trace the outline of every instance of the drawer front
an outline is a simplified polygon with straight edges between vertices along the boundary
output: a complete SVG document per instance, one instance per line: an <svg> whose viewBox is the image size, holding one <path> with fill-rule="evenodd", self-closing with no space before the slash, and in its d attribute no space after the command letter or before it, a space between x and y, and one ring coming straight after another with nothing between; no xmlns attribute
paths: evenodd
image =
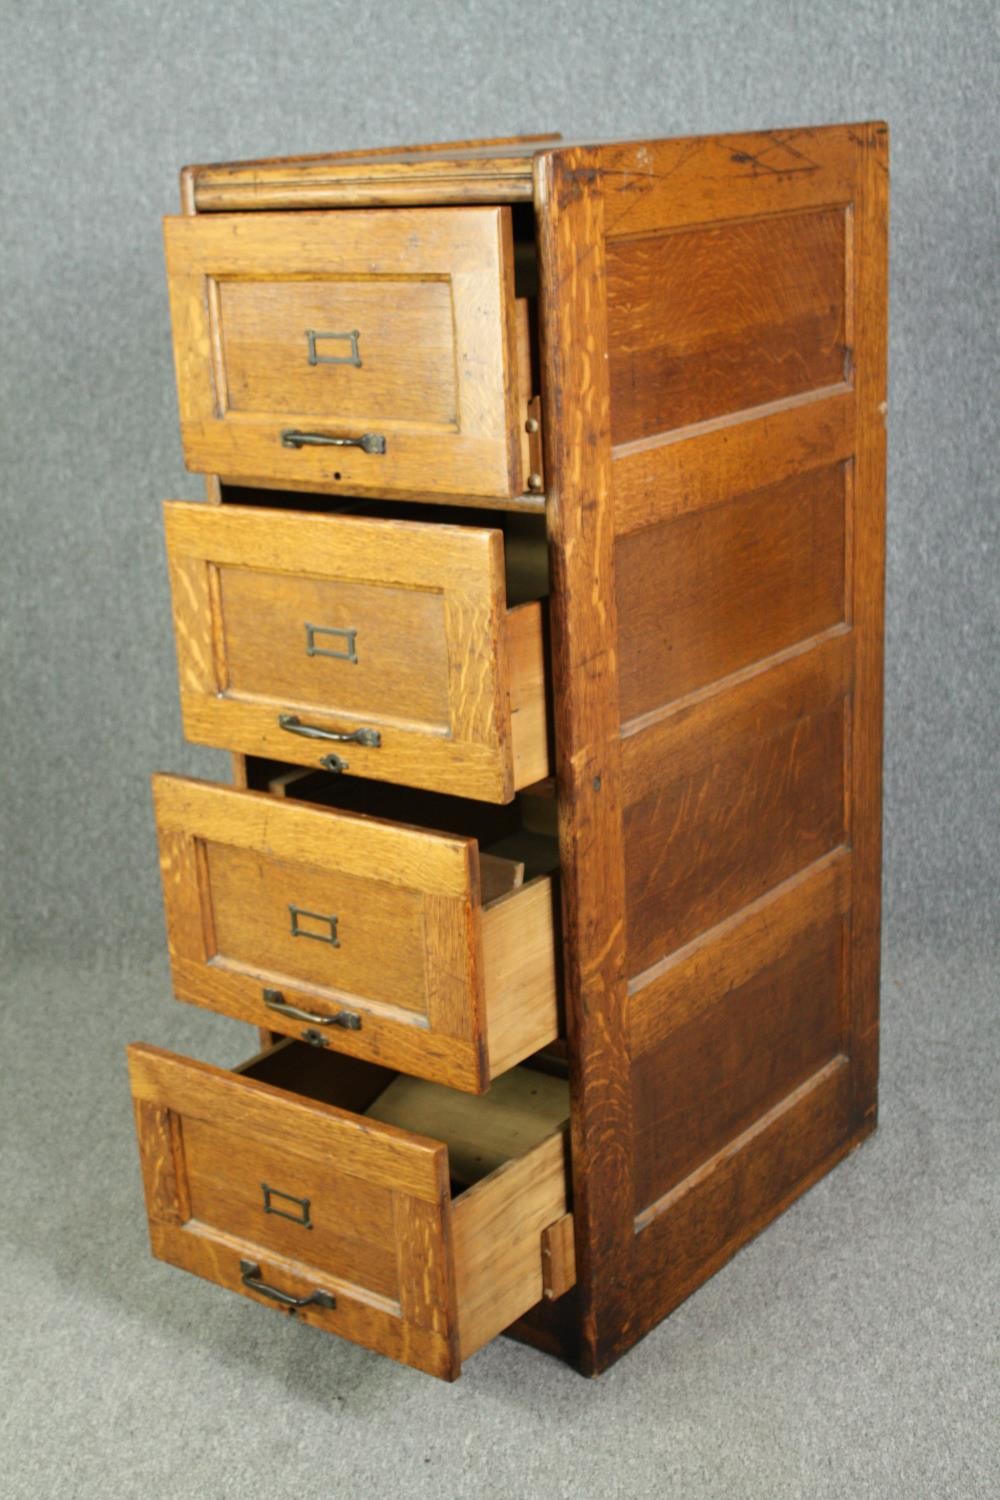
<svg viewBox="0 0 1000 1500"><path fill-rule="evenodd" d="M272 796L168 776L156 776L153 785L173 983L177 997L248 1022L467 1091L485 1091L492 1075L553 1040L558 1033L552 882L544 876L482 909L477 841L329 810Z"/></svg>
<svg viewBox="0 0 1000 1500"><path fill-rule="evenodd" d="M194 741L250 754L499 802L510 800L516 787L545 775L548 765L541 607L537 601L506 610L502 533L493 529L302 514L171 501L164 508L185 734Z"/></svg>
<svg viewBox="0 0 1000 1500"><path fill-rule="evenodd" d="M160 1258L276 1307L280 1296L309 1299L295 1312L304 1320L435 1374L453 1379L459 1363L446 1146L215 1068L140 1045L129 1048L130 1071L153 1252Z"/></svg>
<svg viewBox="0 0 1000 1500"><path fill-rule="evenodd" d="M567 1171L565 1136L561 1128L452 1199L447 1144L364 1114L394 1076L385 1069L354 1065L349 1058L306 1057L325 1066L322 1081L303 1079L302 1048L284 1044L233 1073L137 1043L127 1050L153 1254L159 1258L439 1377L455 1379L463 1361L541 1299L565 1289L542 1263L547 1242L567 1235ZM263 1064L266 1078L251 1076Z"/></svg>
<svg viewBox="0 0 1000 1500"><path fill-rule="evenodd" d="M507 497L522 493L524 423L530 391L520 392L510 210L470 207L449 209L177 217L164 222L182 435L187 467L232 478L279 481L357 494L462 494Z"/></svg>

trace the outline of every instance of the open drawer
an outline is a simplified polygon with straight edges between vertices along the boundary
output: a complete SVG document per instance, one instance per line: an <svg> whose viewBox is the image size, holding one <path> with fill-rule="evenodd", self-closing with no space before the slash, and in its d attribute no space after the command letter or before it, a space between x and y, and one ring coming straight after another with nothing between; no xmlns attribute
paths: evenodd
<svg viewBox="0 0 1000 1500"><path fill-rule="evenodd" d="M451 811L455 800L386 788L388 807L403 805L408 822L396 822L273 795L170 776L155 776L153 786L172 972L177 997L252 1023L460 1089L481 1093L496 1076L558 1037L555 924L554 841L544 835L503 835L499 855L482 855L476 830L499 836L519 811L472 806L471 834L415 825L426 804ZM353 790L344 778L317 775L310 779L345 797Z"/></svg>
<svg viewBox="0 0 1000 1500"><path fill-rule="evenodd" d="M282 1042L232 1073L140 1044L127 1049L153 1254L157 1257L437 1376L454 1380L465 1360L548 1293L556 1296L574 1282L571 1223L567 1218L566 1081L524 1067L514 1070L487 1099L462 1096L298 1043Z"/></svg>
<svg viewBox="0 0 1000 1500"><path fill-rule="evenodd" d="M515 299L512 224L508 207L470 207L167 217L164 227L182 437L187 467L255 484L277 482L355 494L515 497L526 489L525 417L532 390L526 346L526 304Z"/></svg>
<svg viewBox="0 0 1000 1500"><path fill-rule="evenodd" d="M531 588L544 588L544 531L505 560L504 534L499 528L168 501L165 517L184 732L189 740L251 755L283 759L357 776L500 802L549 773L542 604ZM525 601L508 607L508 593ZM542 567L529 553L542 551Z"/></svg>

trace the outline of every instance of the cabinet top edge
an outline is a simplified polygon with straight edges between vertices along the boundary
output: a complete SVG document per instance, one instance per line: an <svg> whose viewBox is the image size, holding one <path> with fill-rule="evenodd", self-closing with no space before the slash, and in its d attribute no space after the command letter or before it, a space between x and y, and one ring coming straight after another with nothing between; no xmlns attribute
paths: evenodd
<svg viewBox="0 0 1000 1500"><path fill-rule="evenodd" d="M275 157L185 166L181 173L181 204L186 214L301 209L529 202L533 200L536 159L551 152L610 146L625 151L666 144L664 140L629 138L614 141L590 138L566 140L556 132L487 140L444 142L299 156ZM677 137L675 143L684 146L712 141L732 144L769 137L779 145L818 135L885 128L880 121L748 132L728 131L715 136Z"/></svg>
<svg viewBox="0 0 1000 1500"><path fill-rule="evenodd" d="M182 199L189 213L234 210L404 203L505 202L531 199L533 159L538 153L563 142L558 132L490 140L447 142L186 166L181 173Z"/></svg>

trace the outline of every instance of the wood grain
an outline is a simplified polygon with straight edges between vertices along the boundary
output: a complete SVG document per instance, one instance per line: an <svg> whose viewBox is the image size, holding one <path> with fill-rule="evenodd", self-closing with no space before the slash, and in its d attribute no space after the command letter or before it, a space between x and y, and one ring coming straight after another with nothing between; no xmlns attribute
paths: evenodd
<svg viewBox="0 0 1000 1500"><path fill-rule="evenodd" d="M413 204L488 203L530 201L532 196L531 160L538 150L560 138L556 132L473 142L453 142L185 167L181 177L185 195L200 212L319 208Z"/></svg>
<svg viewBox="0 0 1000 1500"><path fill-rule="evenodd" d="M851 1133L847 1060L835 1058L677 1187L637 1222L637 1261L643 1286L649 1291L649 1316L655 1323L670 1312L857 1143L860 1137Z"/></svg>
<svg viewBox="0 0 1000 1500"><path fill-rule="evenodd" d="M494 1078L557 1038L562 1031L556 958L557 886L550 877L542 876L483 910L481 920L485 1009L490 1071Z"/></svg>
<svg viewBox="0 0 1000 1500"><path fill-rule="evenodd" d="M858 129L859 176L856 206L855 385L857 393L859 434L854 469L852 588L852 620L858 646L851 734L851 835L855 856L855 901L852 913L851 962L851 1053L853 1061L854 1119L859 1128L874 1125L877 1108L882 836L883 606L885 574L886 396L888 267L888 130L883 123L871 123Z"/></svg>
<svg viewBox="0 0 1000 1500"><path fill-rule="evenodd" d="M137 1104L154 1104L183 1124L189 1212L181 1222L149 1211L153 1254L275 1307L266 1295L245 1287L238 1261L256 1261L262 1280L293 1295L308 1296L318 1287L336 1296L333 1310L310 1304L297 1316L448 1379L459 1373L445 1146L385 1127L367 1124L347 1111L146 1046L128 1049L132 1087ZM271 1201L313 1226L264 1211L263 1182L291 1196ZM294 1205L296 1197L308 1202L308 1211Z"/></svg>
<svg viewBox="0 0 1000 1500"><path fill-rule="evenodd" d="M840 1051L844 940L842 918L835 915L824 923L804 923L784 950L772 956L760 948L751 978L726 991L714 979L697 1008L683 1008L664 1040L634 1058L635 1119L635 1212L640 1214Z"/></svg>
<svg viewBox="0 0 1000 1500"><path fill-rule="evenodd" d="M183 1124L191 1217L205 1229L214 1229L254 1244L261 1252L337 1268L338 1276L396 1301L399 1295L398 1260L394 1242L393 1195L390 1189L339 1169L335 1157L319 1158L308 1152L290 1154L284 1142L273 1142L212 1122L189 1116ZM264 1184L271 1190L271 1212L265 1212Z"/></svg>
<svg viewBox="0 0 1000 1500"><path fill-rule="evenodd" d="M444 280L414 280L386 275L372 281L319 279L227 280L219 283L219 339L225 379L225 412L253 415L276 413L318 421L342 419L380 428L382 423L416 423L424 427L458 430L459 403L450 284ZM306 329L316 333L311 364ZM349 334L357 331L355 365L355 349Z"/></svg>
<svg viewBox="0 0 1000 1500"><path fill-rule="evenodd" d="M844 619L845 489L843 468L839 465L797 475L702 511L692 512L618 539L615 557L617 602L622 644L619 683L622 719L634 718L829 628Z"/></svg>
<svg viewBox="0 0 1000 1500"><path fill-rule="evenodd" d="M507 871L502 895L483 909L476 840L316 807L293 799L159 776L154 787L173 984L177 998L295 1037L320 1026L329 1047L476 1093L488 1088L489 1079L554 1039L559 1031L552 880L547 875L514 890L515 862L491 859ZM360 1022L358 1030L288 1017L266 1006L265 991L278 991L281 1002L315 1017L351 1012Z"/></svg>
<svg viewBox="0 0 1000 1500"><path fill-rule="evenodd" d="M855 905L875 913L855 838L860 816L871 870L877 861L877 744L883 470L873 431L884 375L884 130L875 125L545 151L536 164L552 574L553 667L564 891L579 1323L584 1371L600 1371L871 1129L875 1055L874 996L875 923L862 961L853 940ZM623 736L605 819L596 813L582 777L605 754L610 699Z"/></svg>
<svg viewBox="0 0 1000 1500"><path fill-rule="evenodd" d="M845 715L842 702L836 702L804 718L790 721L777 716L755 736L727 749L704 744L700 767L673 769L668 759L655 786L629 804L624 817L627 879L628 973L634 976L830 851L844 840Z"/></svg>
<svg viewBox="0 0 1000 1500"><path fill-rule="evenodd" d="M573 1197L579 1296L581 1369L588 1374L601 1370L618 1344L630 1341L639 1310L630 1301L628 1271L632 1253L632 1098L625 1038L625 890L616 618L604 246L604 200L597 182L600 156L584 149L542 155L536 162L535 193L540 263L542 378L551 569L551 621L566 1014L572 1096Z"/></svg>
<svg viewBox="0 0 1000 1500"><path fill-rule="evenodd" d="M544 1288L540 1237L547 1228L567 1213L566 1140L560 1130L522 1157L509 1162L456 1200L453 1211L455 1263L461 1357L465 1359L502 1331L542 1298Z"/></svg>
<svg viewBox="0 0 1000 1500"><path fill-rule="evenodd" d="M849 910L851 887L851 853L842 846L770 890L719 925L705 932L629 982L629 1047L634 1059L667 1041L676 1027L687 1024L720 998L749 984L760 969L774 964L814 925L826 926Z"/></svg>
<svg viewBox="0 0 1000 1500"><path fill-rule="evenodd" d="M510 210L486 208L325 213L169 217L164 224L182 438L188 468L228 476L261 476L318 482L347 494L426 493L514 496L523 492L522 433L530 392L518 388ZM372 431L385 438L385 452L282 445L283 431L322 431L355 438ZM307 331L357 332L360 363L311 363ZM316 346L321 358L352 356L350 341L327 339Z"/></svg>
<svg viewBox="0 0 1000 1500"><path fill-rule="evenodd" d="M388 1082L378 1067L353 1080L355 1033L299 1070L290 1049L205 1093L203 1077L138 1062L136 1097L155 1253L240 1290L238 1237L191 1217L191 1172L200 1212L248 1228L251 1187L226 1171L222 1138L242 1119L269 1170L317 1157L317 1193L366 1140L364 1199L324 1268L294 1259L297 1225L269 1225L263 1273L300 1293L329 1281L339 1305L301 1316L450 1379L473 1350L507 1326L599 1373L874 1128L877 1084L887 176L885 127L879 123L584 147L534 141L190 168L184 178L185 227L169 230L187 457L222 478L217 497L228 504L234 485L325 493L518 506L542 436L551 572L552 761L539 712L548 628L534 597L523 620L506 605L496 543L489 544L490 628L467 581L441 590L446 688L425 598L398 602L420 614L421 670L382 680L385 742L417 724L377 795L408 822L395 781L500 802L537 775L556 774L572 1177L561 1140L550 1136L449 1202L445 1145L356 1116ZM554 1009L549 973L552 888L547 875L483 908L476 838L372 821L371 752L338 811L307 809L345 824L343 878L371 878L420 895L426 932L423 1012L381 1002L373 1059L471 1091L533 1041L534 1022ZM222 735L204 706L190 720L198 734L248 755L247 781L262 786L291 756L255 719L254 677L280 698L312 704L300 666L250 638L292 616L286 573L313 579L312 557L283 569L295 532L265 520L257 562L196 554L175 559L174 587L192 644L179 654L184 692L206 705L237 682ZM245 1020L261 1018L222 992L233 976L207 958L235 930L248 853L280 884L283 860L321 870L327 847L309 828L252 812L253 842L234 846L222 919L213 911L211 833L191 837L184 820L161 830L168 922L179 986ZM353 297L382 353L324 415L360 425L374 408L387 427L387 461L280 450L280 431L306 413L316 383L296 367L290 320L347 313ZM499 204L525 196L531 172L538 244L542 434L525 434L533 351L515 291L511 221ZM425 576L370 576L374 556L405 572L410 543L384 531L321 581L428 594ZM335 1274L334 1260L363 1281L365 1235L384 1243L380 1192L393 1196L393 1252L372 1251L367 1288ZM391 311L419 380L409 388L392 361ZM451 347L470 361L445 360L444 287L457 309ZM270 1067L284 1111L280 1128L258 1091ZM414 212L407 203L473 203L480 194L494 206ZM227 659L227 604L241 644ZM321 390L350 371L320 366ZM289 989L316 1004L314 977Z"/></svg>
<svg viewBox="0 0 1000 1500"><path fill-rule="evenodd" d="M185 734L196 742L316 767L333 749L348 764L351 775L415 785L498 801L509 801L516 788L548 774L549 758L542 611L537 600L506 611L502 532L494 528L292 513L265 508L168 502L164 511ZM376 732L379 745L339 744L302 737L280 727L282 714L331 733Z"/></svg>
<svg viewBox="0 0 1000 1500"><path fill-rule="evenodd" d="M141 1043L127 1049L133 1098L177 1113L186 1121L201 1121L218 1130L259 1137L286 1152L290 1161L334 1156L344 1172L369 1185L404 1191L430 1203L438 1202L446 1153L442 1145L388 1126L375 1127L334 1106L302 1099L296 1095Z"/></svg>
<svg viewBox="0 0 1000 1500"><path fill-rule="evenodd" d="M834 383L844 378L846 354L844 212L840 208L749 220L724 222L613 241L607 253L607 282L612 440L619 444Z"/></svg>
<svg viewBox="0 0 1000 1500"><path fill-rule="evenodd" d="M506 613L507 676L509 687L510 737L513 785L515 789L529 787L549 776L552 762L548 675L546 665L547 655L545 645L546 630L544 600L521 604Z"/></svg>
<svg viewBox="0 0 1000 1500"><path fill-rule="evenodd" d="M541 1243L542 1259L543 1293L546 1300L557 1300L575 1285L576 1278L573 1215L568 1213L543 1230Z"/></svg>
<svg viewBox="0 0 1000 1500"><path fill-rule="evenodd" d="M525 1156L568 1122L569 1098L566 1080L529 1068L515 1067L496 1080L484 1097L472 1097L429 1082L400 1075L365 1109L366 1117L400 1127L415 1134L440 1140L448 1146L451 1181L468 1187L489 1177L508 1161Z"/></svg>
<svg viewBox="0 0 1000 1500"><path fill-rule="evenodd" d="M728 501L735 497L850 458L854 448L854 398L850 387L842 383L832 388L806 393L615 448L613 472L616 532L623 534Z"/></svg>
<svg viewBox="0 0 1000 1500"><path fill-rule="evenodd" d="M444 1378L455 1379L464 1358L528 1310L542 1295L542 1234L568 1211L564 1133L537 1114L532 1123L529 1094L501 1105L469 1100L450 1125L454 1152L480 1149L497 1167L453 1202L448 1192L448 1145L332 1104L331 1096L364 1102L380 1072L285 1042L233 1074L138 1044L128 1050L154 1255L271 1305L266 1295L245 1286L238 1261L255 1260L262 1280L298 1297L322 1288L337 1299L333 1309L311 1304L297 1314L304 1320ZM547 1092L557 1099L553 1122L569 1108L565 1086L539 1073L531 1097ZM184 1134L183 1190L170 1142L174 1121ZM479 1115L488 1121L475 1147L462 1134Z"/></svg>
<svg viewBox="0 0 1000 1500"><path fill-rule="evenodd" d="M428 973L422 956L425 940L425 900L421 892L375 879L343 875L334 868L315 866L303 860L277 860L271 854L218 842L204 844L208 875L205 897L213 924L214 942L210 962L223 966L230 962L266 977L268 973L335 997L362 996L426 1016L429 1008Z"/></svg>

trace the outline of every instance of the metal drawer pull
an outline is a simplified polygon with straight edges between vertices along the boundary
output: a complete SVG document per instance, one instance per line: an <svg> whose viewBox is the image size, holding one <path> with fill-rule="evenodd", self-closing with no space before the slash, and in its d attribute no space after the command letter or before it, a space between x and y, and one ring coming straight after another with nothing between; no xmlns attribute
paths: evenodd
<svg viewBox="0 0 1000 1500"><path fill-rule="evenodd" d="M263 997L266 1007L290 1019L306 1021L315 1025L340 1027L344 1029L359 1031L362 1025L361 1017L356 1013L345 1010L332 1014L310 1012L288 1004L280 991L266 988L263 992Z"/></svg>
<svg viewBox="0 0 1000 1500"><path fill-rule="evenodd" d="M281 443L285 448L299 449L305 446L357 447L369 454L380 455L386 454L386 439L384 435L376 433L366 433L358 437L349 437L292 429L281 432Z"/></svg>
<svg viewBox="0 0 1000 1500"><path fill-rule="evenodd" d="M289 1308L296 1309L315 1304L327 1308L336 1308L336 1299L333 1294L321 1289L316 1290L304 1297L296 1297L261 1280L259 1263L247 1260L240 1260L241 1278L244 1286Z"/></svg>
<svg viewBox="0 0 1000 1500"><path fill-rule="evenodd" d="M341 743L354 743L371 748L378 748L381 743L380 732L367 726L349 732L328 730L320 727L303 724L297 715L280 714L278 720L279 727L288 732L310 739Z"/></svg>

